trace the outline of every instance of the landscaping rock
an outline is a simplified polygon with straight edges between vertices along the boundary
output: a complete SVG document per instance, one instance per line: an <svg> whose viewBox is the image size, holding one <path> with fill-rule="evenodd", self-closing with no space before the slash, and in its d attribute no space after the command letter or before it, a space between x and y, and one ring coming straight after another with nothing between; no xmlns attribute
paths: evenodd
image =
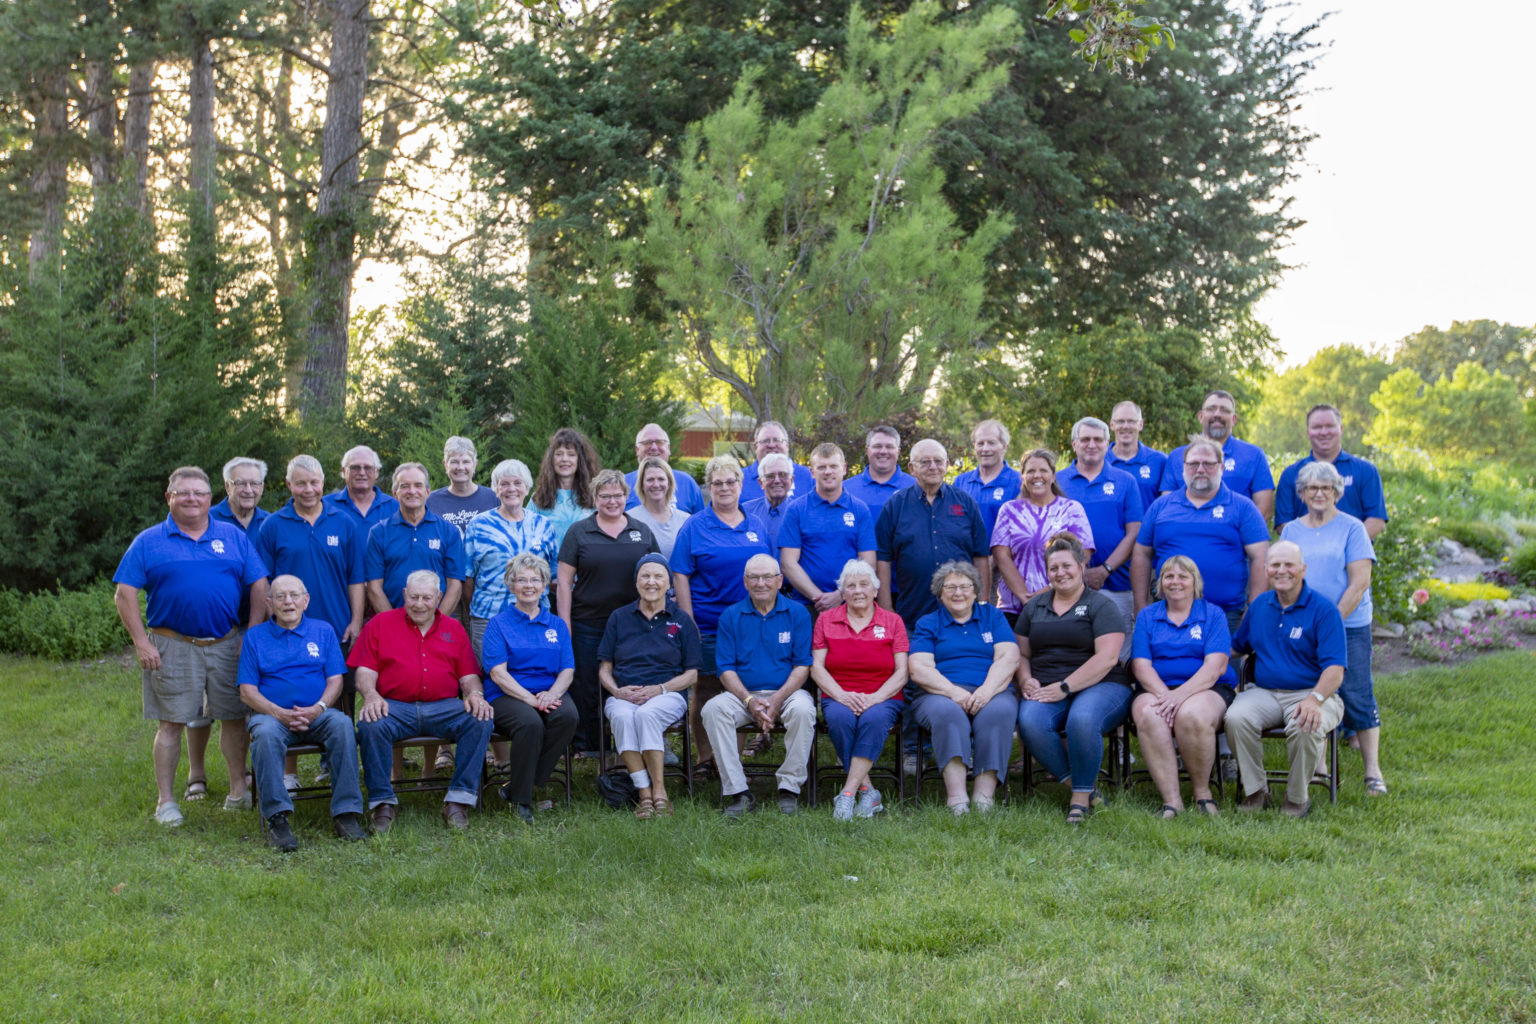
<svg viewBox="0 0 1536 1024"><path fill-rule="evenodd" d="M1417 620L1410 623L1407 627L1407 633L1411 636L1421 636L1433 632L1435 627L1432 623L1424 620Z"/></svg>
<svg viewBox="0 0 1536 1024"><path fill-rule="evenodd" d="M1405 626L1400 623L1387 623L1375 622L1372 628L1372 638L1397 638L1403 636L1406 630Z"/></svg>
<svg viewBox="0 0 1536 1024"><path fill-rule="evenodd" d="M1450 630L1459 629L1463 621L1450 611L1445 611L1438 616L1435 624L1438 629L1445 630Z"/></svg>
<svg viewBox="0 0 1536 1024"><path fill-rule="evenodd" d="M1438 540L1436 550L1436 557L1441 560L1449 562L1455 562L1459 561L1465 549L1456 541L1443 537Z"/></svg>
<svg viewBox="0 0 1536 1024"><path fill-rule="evenodd" d="M1475 620L1478 615L1477 611L1469 606L1454 609L1449 613L1456 621L1451 628L1455 628L1462 623L1469 623Z"/></svg>

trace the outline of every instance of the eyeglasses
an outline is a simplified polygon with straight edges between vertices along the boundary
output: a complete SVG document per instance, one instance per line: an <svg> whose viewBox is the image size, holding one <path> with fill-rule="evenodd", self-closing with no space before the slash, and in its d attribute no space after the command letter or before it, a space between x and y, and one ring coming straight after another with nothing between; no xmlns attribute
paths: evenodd
<svg viewBox="0 0 1536 1024"><path fill-rule="evenodd" d="M1334 487L1330 484L1320 484L1318 485L1308 485L1302 489L1304 494L1334 494Z"/></svg>
<svg viewBox="0 0 1536 1024"><path fill-rule="evenodd" d="M263 486L263 481L245 481L237 480L228 482L227 486L232 489L261 489Z"/></svg>
<svg viewBox="0 0 1536 1024"><path fill-rule="evenodd" d="M1186 460L1184 466L1194 468L1214 468L1220 466L1222 462L1216 461L1206 461Z"/></svg>
<svg viewBox="0 0 1536 1024"><path fill-rule="evenodd" d="M515 577L512 583L516 586L536 586L541 587L545 585L543 579L532 577Z"/></svg>
<svg viewBox="0 0 1536 1024"><path fill-rule="evenodd" d="M771 583L781 578L782 573L774 573L770 574L748 574L744 577L747 583Z"/></svg>
<svg viewBox="0 0 1536 1024"><path fill-rule="evenodd" d="M738 479L726 479L724 480L715 480L709 481L707 486L711 488L726 488L740 486L741 481Z"/></svg>
<svg viewBox="0 0 1536 1024"><path fill-rule="evenodd" d="M913 460L913 465L920 468L942 467L947 465L947 459L939 458L925 458Z"/></svg>
<svg viewBox="0 0 1536 1024"><path fill-rule="evenodd" d="M622 493L600 493L596 495L597 501L604 502L622 501L625 500L626 495Z"/></svg>
<svg viewBox="0 0 1536 1024"><path fill-rule="evenodd" d="M190 497L202 499L211 498L211 491L204 489L199 490L189 489L178 489L170 492L170 495L175 498L181 498Z"/></svg>
<svg viewBox="0 0 1536 1024"><path fill-rule="evenodd" d="M975 586L968 581L957 583L947 583L942 585L941 589L942 593L959 594L971 592L975 590Z"/></svg>

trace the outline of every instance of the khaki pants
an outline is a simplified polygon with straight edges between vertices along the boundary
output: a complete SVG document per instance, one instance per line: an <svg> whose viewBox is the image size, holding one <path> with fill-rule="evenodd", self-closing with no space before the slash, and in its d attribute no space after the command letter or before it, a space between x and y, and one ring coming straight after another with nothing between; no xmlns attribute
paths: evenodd
<svg viewBox="0 0 1536 1024"><path fill-rule="evenodd" d="M1310 690L1270 690L1255 686L1238 694L1226 713L1225 732L1239 765L1245 797L1266 787L1261 733L1268 729L1284 726L1289 766L1286 797L1293 805L1309 802L1309 783L1324 755L1327 734L1337 727L1343 716L1343 703L1337 695L1330 696L1321 706L1321 724L1315 732L1303 732L1296 725L1291 712L1303 699L1309 699Z"/></svg>

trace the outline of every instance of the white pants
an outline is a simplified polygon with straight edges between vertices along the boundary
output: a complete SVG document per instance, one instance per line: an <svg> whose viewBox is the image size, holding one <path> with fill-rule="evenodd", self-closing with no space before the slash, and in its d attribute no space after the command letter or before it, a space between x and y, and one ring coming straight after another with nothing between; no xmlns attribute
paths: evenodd
<svg viewBox="0 0 1536 1024"><path fill-rule="evenodd" d="M755 721L740 699L729 693L722 693L710 699L701 711L701 721L712 746L721 780L721 796L731 796L747 790L748 786L739 753L736 730ZM814 735L816 713L814 701L803 688L789 695L781 706L779 718L785 729L786 757L776 774L778 788L798 794L807 778L807 766Z"/></svg>
<svg viewBox="0 0 1536 1024"><path fill-rule="evenodd" d="M687 701L681 692L666 692L639 705L610 695L606 700L605 709L617 752L656 750L664 749L663 732L681 719L687 711Z"/></svg>

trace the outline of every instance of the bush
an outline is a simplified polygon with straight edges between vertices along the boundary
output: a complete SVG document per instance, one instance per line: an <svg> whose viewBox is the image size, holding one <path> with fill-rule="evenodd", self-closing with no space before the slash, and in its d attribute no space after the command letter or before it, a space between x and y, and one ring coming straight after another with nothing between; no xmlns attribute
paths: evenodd
<svg viewBox="0 0 1536 1024"><path fill-rule="evenodd" d="M1439 520L1436 526L1440 534L1491 559L1502 558L1509 543L1509 536L1503 528L1487 522L1446 518Z"/></svg>
<svg viewBox="0 0 1536 1024"><path fill-rule="evenodd" d="M1508 567L1518 581L1527 585L1536 585L1536 540L1530 540L1521 545L1511 556L1508 563Z"/></svg>
<svg viewBox="0 0 1536 1024"><path fill-rule="evenodd" d="M1425 500L1422 494L1397 494L1388 490L1390 524L1374 543L1377 560L1372 574L1372 595L1376 617L1387 622L1405 622L1415 617L1429 617L1431 608L1413 604L1412 595L1432 567L1430 535L1423 518Z"/></svg>
<svg viewBox="0 0 1536 1024"><path fill-rule="evenodd" d="M113 601L113 585L106 580L81 590L24 594L10 589L0 589L0 650L55 660L74 660L97 657L122 648L129 639L118 618Z"/></svg>

